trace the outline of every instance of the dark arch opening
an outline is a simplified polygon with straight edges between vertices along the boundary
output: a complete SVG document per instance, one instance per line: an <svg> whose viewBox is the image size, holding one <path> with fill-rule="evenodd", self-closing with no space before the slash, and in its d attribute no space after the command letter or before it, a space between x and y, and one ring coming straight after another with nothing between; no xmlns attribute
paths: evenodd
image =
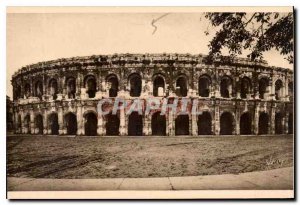
<svg viewBox="0 0 300 205"><path fill-rule="evenodd" d="M94 76L88 76L86 79L85 83L86 85L86 89L87 89L86 93L88 93L88 97L90 98L94 98L96 93L96 87L97 85L96 80Z"/></svg>
<svg viewBox="0 0 300 205"><path fill-rule="evenodd" d="M42 99L43 91L43 85L41 81L37 81L35 84L35 91L34 89L35 93L34 91L35 97L39 97L37 98Z"/></svg>
<svg viewBox="0 0 300 205"><path fill-rule="evenodd" d="M268 114L266 113L261 113L259 117L259 130L258 134L268 134L269 118Z"/></svg>
<svg viewBox="0 0 300 205"><path fill-rule="evenodd" d="M58 84L56 79L51 79L49 83L49 94L54 97L52 98L55 100L57 99L58 89Z"/></svg>
<svg viewBox="0 0 300 205"><path fill-rule="evenodd" d="M261 78L259 81L259 98L261 99L265 99L266 97L265 95L267 91L268 84L268 80L264 78Z"/></svg>
<svg viewBox="0 0 300 205"><path fill-rule="evenodd" d="M251 87L251 80L249 78L245 77L243 77L241 81L241 91L240 95L241 93L241 98L244 99L246 99L248 94L250 93Z"/></svg>
<svg viewBox="0 0 300 205"><path fill-rule="evenodd" d="M73 113L69 113L65 115L65 123L67 130L67 134L70 135L76 135L77 131L77 118L75 114Z"/></svg>
<svg viewBox="0 0 300 205"><path fill-rule="evenodd" d="M119 132L120 120L118 116L119 115L113 115L112 113L108 113L110 114L106 115L106 135L111 136L115 136L119 135Z"/></svg>
<svg viewBox="0 0 300 205"><path fill-rule="evenodd" d="M109 93L109 97L117 97L118 93L118 88L119 84L118 79L115 75L111 75L107 78L107 82L110 84Z"/></svg>
<svg viewBox="0 0 300 205"><path fill-rule="evenodd" d="M224 114L223 112L220 118L220 135L232 135L233 133L233 126L234 126L233 122L233 118L232 114L228 112L224 112Z"/></svg>
<svg viewBox="0 0 300 205"><path fill-rule="evenodd" d="M209 112L203 112L202 114L198 116L198 135L211 135L212 133L212 120L211 116Z"/></svg>
<svg viewBox="0 0 300 205"><path fill-rule="evenodd" d="M175 121L175 135L189 135L189 116L187 115L178 115Z"/></svg>
<svg viewBox="0 0 300 205"><path fill-rule="evenodd" d="M177 96L182 97L186 97L187 95L187 81L185 77L179 77L176 82L176 92Z"/></svg>
<svg viewBox="0 0 300 205"><path fill-rule="evenodd" d="M282 96L283 84L281 80L277 80L275 83L275 98L276 100L280 100Z"/></svg>
<svg viewBox="0 0 300 205"><path fill-rule="evenodd" d="M43 134L43 118L41 114L40 114L36 116L35 120L35 124L37 131L36 135L37 134Z"/></svg>
<svg viewBox="0 0 300 205"><path fill-rule="evenodd" d="M199 93L199 96L204 97L209 97L210 89L210 82L211 82L209 77L207 76L201 76L199 79L198 89Z"/></svg>
<svg viewBox="0 0 300 205"><path fill-rule="evenodd" d="M152 135L165 136L166 134L166 119L165 115L161 115L161 112L157 112L153 114L152 117L151 121Z"/></svg>
<svg viewBox="0 0 300 205"><path fill-rule="evenodd" d="M76 79L73 77L71 77L67 79L67 94L69 99L74 99L76 95Z"/></svg>
<svg viewBox="0 0 300 205"><path fill-rule="evenodd" d="M58 117L57 113L52 113L49 117L49 124L51 131L51 135L58 135L59 133L59 128Z"/></svg>
<svg viewBox="0 0 300 205"><path fill-rule="evenodd" d="M90 112L85 115L85 126L84 124L85 131L85 135L90 136L96 136L97 134L97 129L98 119L96 114L91 112Z"/></svg>
<svg viewBox="0 0 300 205"><path fill-rule="evenodd" d="M128 135L131 136L142 136L143 134L143 122L142 115L139 115L138 112L132 112L129 116L128 131Z"/></svg>
<svg viewBox="0 0 300 205"><path fill-rule="evenodd" d="M231 93L229 92L231 92L232 80L227 76L223 77L221 80L220 87L220 91L221 97L225 98L229 98Z"/></svg>
<svg viewBox="0 0 300 205"><path fill-rule="evenodd" d="M251 128L252 124L251 116L250 113L246 112L247 113L243 113L240 118L240 134L243 135L248 135L252 134Z"/></svg>
<svg viewBox="0 0 300 205"><path fill-rule="evenodd" d="M163 93L164 92L165 88L165 83L163 77L159 76L158 76L156 77L155 78L153 84L154 84L153 87L153 96L159 96L159 97L163 96ZM159 88L162 88L162 92L163 91L162 93L159 93Z"/></svg>
<svg viewBox="0 0 300 205"><path fill-rule="evenodd" d="M31 134L31 129L30 122L31 124L30 119L30 115L29 114L25 116L24 121L24 126L26 130L25 134L26 133Z"/></svg>
<svg viewBox="0 0 300 205"><path fill-rule="evenodd" d="M288 134L293 134L293 114L291 113L289 113L288 120Z"/></svg>
<svg viewBox="0 0 300 205"><path fill-rule="evenodd" d="M282 134L283 132L282 117L283 116L279 113L276 113L275 116L275 134Z"/></svg>
<svg viewBox="0 0 300 205"><path fill-rule="evenodd" d="M27 99L30 95L31 89L31 87L29 83L28 83L26 84L25 85L25 95Z"/></svg>
<svg viewBox="0 0 300 205"><path fill-rule="evenodd" d="M141 95L142 85L142 81L140 75L135 73L136 74L132 74L129 78L130 86L130 96L135 97L139 97Z"/></svg>
<svg viewBox="0 0 300 205"><path fill-rule="evenodd" d="M16 126L16 127L20 133L21 131L22 133L22 124L21 115L18 115L18 122Z"/></svg>

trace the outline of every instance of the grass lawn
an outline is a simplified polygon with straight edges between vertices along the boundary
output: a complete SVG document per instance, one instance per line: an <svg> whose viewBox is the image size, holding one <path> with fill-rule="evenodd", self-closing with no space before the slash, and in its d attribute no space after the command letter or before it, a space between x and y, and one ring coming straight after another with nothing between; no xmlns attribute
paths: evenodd
<svg viewBox="0 0 300 205"><path fill-rule="evenodd" d="M11 136L7 138L7 175L11 177L62 178L106 178L129 177L151 177L205 175L248 172L293 166L293 136L234 136L212 137L121 137L102 138L100 137L74 137L21 136Z"/></svg>

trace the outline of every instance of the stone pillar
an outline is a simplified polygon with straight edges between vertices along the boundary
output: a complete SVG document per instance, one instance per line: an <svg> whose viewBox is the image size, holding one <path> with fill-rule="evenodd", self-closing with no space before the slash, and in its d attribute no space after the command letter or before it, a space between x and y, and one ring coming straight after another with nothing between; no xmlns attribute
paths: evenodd
<svg viewBox="0 0 300 205"><path fill-rule="evenodd" d="M48 133L48 122L47 117L48 119L48 113L46 108L44 108L43 117L43 133L44 135L49 134L51 133Z"/></svg>
<svg viewBox="0 0 300 205"><path fill-rule="evenodd" d="M59 104L58 111L58 117L59 131L59 135L61 135L65 134L65 127L64 118L63 113L64 115L63 111L63 107L60 105Z"/></svg>
<svg viewBox="0 0 300 205"><path fill-rule="evenodd" d="M104 119L103 115L99 114L98 115L97 131L97 134L100 136L102 136L107 133L105 133L106 131L102 128L105 126L103 126L105 122L104 123Z"/></svg>
<svg viewBox="0 0 300 205"><path fill-rule="evenodd" d="M197 115L195 114L191 114L192 121L191 119L192 125L192 134L191 132L192 136L198 136L198 130L197 119Z"/></svg>
<svg viewBox="0 0 300 205"><path fill-rule="evenodd" d="M253 122L254 123L253 126L253 131L255 135L258 135L259 127L258 128L259 122L259 112L260 108L259 104L257 105L256 105L254 113L254 117Z"/></svg>
<svg viewBox="0 0 300 205"><path fill-rule="evenodd" d="M77 110L76 114L77 118L77 135L82 135L86 134L84 132L84 120L82 110L82 105L80 104L77 105Z"/></svg>
<svg viewBox="0 0 300 205"><path fill-rule="evenodd" d="M124 107L120 109L120 123L119 132L120 136L124 136L127 135L126 122L125 123L126 119L125 113L125 109Z"/></svg>
<svg viewBox="0 0 300 205"><path fill-rule="evenodd" d="M215 135L220 135L220 114L219 105L216 105L215 108L215 119L213 125L215 129Z"/></svg>
<svg viewBox="0 0 300 205"><path fill-rule="evenodd" d="M151 115L143 115L143 135L148 136L152 134L151 131L151 127L149 128L151 121L150 119L149 121L149 116Z"/></svg>
<svg viewBox="0 0 300 205"><path fill-rule="evenodd" d="M236 86L235 84L236 90L236 98L239 99L241 98L241 79L238 77L236 77Z"/></svg>
<svg viewBox="0 0 300 205"><path fill-rule="evenodd" d="M271 76L271 80L270 78L268 88L269 94L269 98L266 99L270 100L275 100L275 85L274 87L275 81L273 84L273 79Z"/></svg>
<svg viewBox="0 0 300 205"><path fill-rule="evenodd" d="M25 126L25 120L24 122L25 118L24 120L25 115L24 117L24 111L22 110L20 110L21 118L21 124L20 133L25 134L25 128L24 124Z"/></svg>
<svg viewBox="0 0 300 205"><path fill-rule="evenodd" d="M174 115L176 114L172 113L174 112L168 111L168 132L169 136L174 136L175 134L175 117Z"/></svg>
<svg viewBox="0 0 300 205"><path fill-rule="evenodd" d="M233 134L240 135L240 111L237 107L236 109L235 116L235 126L236 124L235 129L235 133ZM238 107L240 107L239 105Z"/></svg>
<svg viewBox="0 0 300 205"><path fill-rule="evenodd" d="M274 105L272 105L271 110L271 114L269 122L269 127L268 134L275 134L275 109Z"/></svg>
<svg viewBox="0 0 300 205"><path fill-rule="evenodd" d="M35 118L33 108L30 108L30 128L31 134L37 134L35 131L35 121L34 116Z"/></svg>

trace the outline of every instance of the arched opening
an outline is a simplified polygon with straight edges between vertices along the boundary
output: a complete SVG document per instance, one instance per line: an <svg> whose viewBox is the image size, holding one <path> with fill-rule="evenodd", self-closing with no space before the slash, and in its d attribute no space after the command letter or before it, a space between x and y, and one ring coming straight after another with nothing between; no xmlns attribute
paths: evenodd
<svg viewBox="0 0 300 205"><path fill-rule="evenodd" d="M51 79L49 82L49 94L54 97L53 98L55 101L57 98L58 88L58 84L56 79Z"/></svg>
<svg viewBox="0 0 300 205"><path fill-rule="evenodd" d="M246 112L247 113L243 113L240 118L240 134L243 135L248 135L252 134L251 128L252 124L251 116L250 113Z"/></svg>
<svg viewBox="0 0 300 205"><path fill-rule="evenodd" d="M67 95L69 99L74 99L76 95L76 79L73 77L69 77L67 80Z"/></svg>
<svg viewBox="0 0 300 205"><path fill-rule="evenodd" d="M232 114L229 112L226 112L222 113L222 114L220 118L220 135L232 135L233 133L234 123L233 125L234 120Z"/></svg>
<svg viewBox="0 0 300 205"><path fill-rule="evenodd" d="M156 76L153 83L153 96L157 96L162 97L164 94L165 87L165 83L163 77L159 76Z"/></svg>
<svg viewBox="0 0 300 205"><path fill-rule="evenodd" d="M275 116L275 134L282 134L283 132L282 116L280 113L276 113Z"/></svg>
<svg viewBox="0 0 300 205"><path fill-rule="evenodd" d="M67 131L67 135L76 135L77 131L77 118L75 114L73 113L69 113L65 115L65 124Z"/></svg>
<svg viewBox="0 0 300 205"><path fill-rule="evenodd" d="M288 85L288 93L290 101L293 101L293 82L289 82Z"/></svg>
<svg viewBox="0 0 300 205"><path fill-rule="evenodd" d="M128 131L128 135L131 136L142 136L143 134L143 122L142 115L139 115L138 112L132 112L129 116Z"/></svg>
<svg viewBox="0 0 300 205"><path fill-rule="evenodd" d="M259 81L259 98L262 99L266 99L266 95L268 86L268 80L265 78L261 78Z"/></svg>
<svg viewBox="0 0 300 205"><path fill-rule="evenodd" d="M187 85L187 81L185 77L179 77L176 82L176 93L178 97L186 97L187 95L187 90L188 92Z"/></svg>
<svg viewBox="0 0 300 205"><path fill-rule="evenodd" d="M211 135L212 133L212 120L211 116L209 112L203 112L202 114L198 116L198 135Z"/></svg>
<svg viewBox="0 0 300 205"><path fill-rule="evenodd" d="M199 79L198 87L199 95L199 96L204 97L209 97L210 91L210 87L211 81L209 77L205 75L203 77L202 75Z"/></svg>
<svg viewBox="0 0 300 205"><path fill-rule="evenodd" d="M119 135L119 132L120 120L118 116L119 115L113 115L112 113L108 113L110 114L106 115L106 135L111 136L115 136Z"/></svg>
<svg viewBox="0 0 300 205"><path fill-rule="evenodd" d="M268 134L269 121L269 117L267 113L264 112L260 114L259 119L259 129L258 134Z"/></svg>
<svg viewBox="0 0 300 205"><path fill-rule="evenodd" d="M25 96L26 98L30 97L31 89L31 87L29 83L25 84L25 88L24 86L25 92Z"/></svg>
<svg viewBox="0 0 300 205"><path fill-rule="evenodd" d="M36 134L43 134L43 118L41 114L38 114L35 119L35 126L37 131Z"/></svg>
<svg viewBox="0 0 300 205"><path fill-rule="evenodd" d="M166 134L166 119L165 115L161 115L161 112L157 112L153 114L152 117L151 121L152 135L163 136L167 135Z"/></svg>
<svg viewBox="0 0 300 205"><path fill-rule="evenodd" d="M230 77L226 76L224 76L221 80L220 87L220 91L221 97L226 98L227 98L231 97L232 87L232 81Z"/></svg>
<svg viewBox="0 0 300 205"><path fill-rule="evenodd" d="M51 135L57 135L59 134L59 130L58 117L57 113L52 113L49 117L49 126L51 130Z"/></svg>
<svg viewBox="0 0 300 205"><path fill-rule="evenodd" d="M119 85L117 76L115 75L111 75L107 77L107 82L109 85L109 97L117 97L118 93L118 89Z"/></svg>
<svg viewBox="0 0 300 205"><path fill-rule="evenodd" d="M293 134L293 114L291 113L289 113L288 120L288 134Z"/></svg>
<svg viewBox="0 0 300 205"><path fill-rule="evenodd" d="M129 79L130 87L130 96L133 97L139 97L141 95L142 85L142 81L140 75L136 73L135 73L131 75L130 75Z"/></svg>
<svg viewBox="0 0 300 205"><path fill-rule="evenodd" d="M251 80L247 77L243 77L240 84L241 88L240 92L241 92L240 94L242 99L246 99L248 94L250 94L251 86Z"/></svg>
<svg viewBox="0 0 300 205"><path fill-rule="evenodd" d="M86 93L87 93L89 98L94 98L96 94L96 87L97 85L96 80L94 76L87 76L85 82Z"/></svg>
<svg viewBox="0 0 300 205"><path fill-rule="evenodd" d="M31 134L30 118L30 117L29 113L28 115L26 115L24 119L24 123L25 133L27 134Z"/></svg>
<svg viewBox="0 0 300 205"><path fill-rule="evenodd" d="M37 81L35 84L34 96L40 98L38 99L42 99L43 91L43 85L41 81Z"/></svg>
<svg viewBox="0 0 300 205"><path fill-rule="evenodd" d="M84 126L85 130L85 135L90 136L96 136L97 134L97 127L98 121L96 113L90 112L85 115L85 122Z"/></svg>
<svg viewBox="0 0 300 205"><path fill-rule="evenodd" d="M275 98L276 100L280 100L283 96L283 84L281 80L277 80L275 83Z"/></svg>
<svg viewBox="0 0 300 205"><path fill-rule="evenodd" d="M189 116L187 115L178 115L175 121L175 135L189 135Z"/></svg>

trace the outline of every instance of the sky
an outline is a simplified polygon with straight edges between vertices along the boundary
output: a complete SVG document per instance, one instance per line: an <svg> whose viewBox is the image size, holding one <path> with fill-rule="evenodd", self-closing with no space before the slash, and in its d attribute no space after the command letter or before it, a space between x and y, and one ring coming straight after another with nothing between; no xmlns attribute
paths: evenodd
<svg viewBox="0 0 300 205"><path fill-rule="evenodd" d="M208 36L203 32L207 30L208 25L208 21L204 18L203 13L170 13L166 15L162 13L57 13L8 13L7 18L7 80L6 84L8 96L12 97L12 88L10 80L14 72L26 65L44 61L70 57L120 53L175 53L208 54L208 44L213 36L213 32ZM264 59L271 65L292 69L292 65L287 62L277 51L273 50L264 54ZM154 33L155 28L151 24L153 19L159 19L154 23L157 28Z"/></svg>

